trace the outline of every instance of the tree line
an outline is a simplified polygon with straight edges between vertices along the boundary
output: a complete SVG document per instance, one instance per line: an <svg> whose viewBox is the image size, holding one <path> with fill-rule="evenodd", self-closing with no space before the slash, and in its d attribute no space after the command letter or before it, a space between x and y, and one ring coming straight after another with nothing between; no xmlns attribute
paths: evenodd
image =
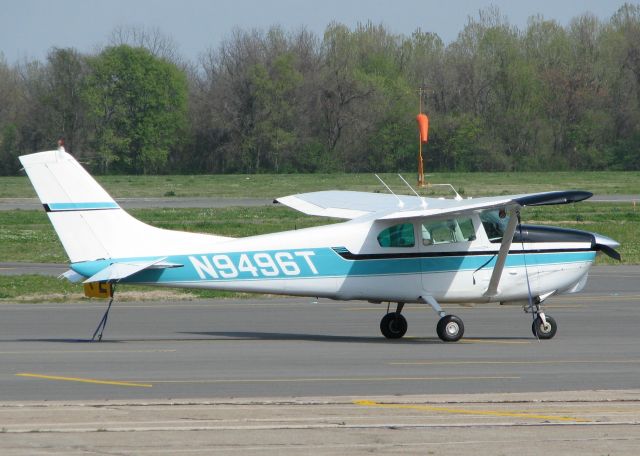
<svg viewBox="0 0 640 456"><path fill-rule="evenodd" d="M393 34L385 26L367 23L351 29L338 23L328 25L322 38L304 28L288 32L277 26L266 30L235 30L218 46L205 51L197 63L183 60L173 40L159 30L121 27L113 32L106 47L87 55L72 48L52 48L44 61L26 61L10 65L0 56L0 175L18 173L17 155L54 148L57 139L64 136L67 149L97 173L250 173L407 171L416 169L418 135L415 120L419 107L418 89L424 89L423 109L429 116L431 129L425 151L426 171L640 170L640 5L625 4L606 21L589 14L577 16L566 27L540 16L531 17L524 29L515 28L494 6L469 19L455 41L446 44L435 34L416 29L411 35Z"/></svg>

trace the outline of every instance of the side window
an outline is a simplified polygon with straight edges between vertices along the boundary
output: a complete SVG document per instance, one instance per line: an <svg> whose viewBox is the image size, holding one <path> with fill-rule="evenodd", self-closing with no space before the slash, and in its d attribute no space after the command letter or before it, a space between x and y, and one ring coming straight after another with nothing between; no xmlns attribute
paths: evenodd
<svg viewBox="0 0 640 456"><path fill-rule="evenodd" d="M429 245L462 242L467 242L475 240L475 230L471 218L457 218L459 219L442 220L423 223L421 228L423 245Z"/></svg>
<svg viewBox="0 0 640 456"><path fill-rule="evenodd" d="M413 224L409 223L394 225L380 232L377 238L380 246L383 247L413 247L415 244L415 240Z"/></svg>
<svg viewBox="0 0 640 456"><path fill-rule="evenodd" d="M493 243L500 243L509 220L508 216L504 210L493 210L489 211L486 211L480 214L480 218L488 239Z"/></svg>

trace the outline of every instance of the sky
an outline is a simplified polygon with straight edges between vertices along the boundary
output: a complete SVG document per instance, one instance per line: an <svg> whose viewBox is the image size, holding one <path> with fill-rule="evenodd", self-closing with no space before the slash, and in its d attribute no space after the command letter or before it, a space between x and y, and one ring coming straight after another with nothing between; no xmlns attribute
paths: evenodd
<svg viewBox="0 0 640 456"><path fill-rule="evenodd" d="M333 21L352 27L370 20L375 24L382 23L393 33L408 35L419 28L426 32L435 32L447 43L455 40L470 16L477 17L479 9L495 5L511 24L524 28L530 16L540 14L547 19L553 19L566 26L574 16L589 12L606 21L624 2L609 0L321 0L56 0L4 0L0 9L0 51L10 65L26 59L44 60L49 49L53 47L72 47L81 52L92 52L108 42L109 35L117 26L157 28L172 38L177 45L179 54L194 63L200 55L227 38L235 27L243 29L266 29L273 25L280 25L286 30L294 31L304 26L321 37L326 26Z"/></svg>

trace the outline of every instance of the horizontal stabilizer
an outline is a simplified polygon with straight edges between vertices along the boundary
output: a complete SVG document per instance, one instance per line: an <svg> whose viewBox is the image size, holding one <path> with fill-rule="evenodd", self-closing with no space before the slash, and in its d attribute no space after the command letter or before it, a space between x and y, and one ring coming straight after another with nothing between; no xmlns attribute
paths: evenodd
<svg viewBox="0 0 640 456"><path fill-rule="evenodd" d="M86 277L82 275L71 269L70 269L58 276L58 279L66 279L71 282L74 283L82 282Z"/></svg>
<svg viewBox="0 0 640 456"><path fill-rule="evenodd" d="M165 262L165 258L157 258L157 259L145 261L134 261L113 263L84 281L84 283L99 282L117 281L131 276L146 269L164 269L184 266L179 264Z"/></svg>

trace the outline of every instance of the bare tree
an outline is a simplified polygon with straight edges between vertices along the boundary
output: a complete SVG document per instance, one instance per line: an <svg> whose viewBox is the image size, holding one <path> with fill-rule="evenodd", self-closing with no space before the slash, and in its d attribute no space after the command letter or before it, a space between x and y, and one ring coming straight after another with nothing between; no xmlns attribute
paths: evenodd
<svg viewBox="0 0 640 456"><path fill-rule="evenodd" d="M177 44L173 38L157 27L150 27L131 25L119 25L113 29L108 40L109 46L128 45L134 47L143 47L156 57L165 59L179 66L185 65L185 63L179 53Z"/></svg>

